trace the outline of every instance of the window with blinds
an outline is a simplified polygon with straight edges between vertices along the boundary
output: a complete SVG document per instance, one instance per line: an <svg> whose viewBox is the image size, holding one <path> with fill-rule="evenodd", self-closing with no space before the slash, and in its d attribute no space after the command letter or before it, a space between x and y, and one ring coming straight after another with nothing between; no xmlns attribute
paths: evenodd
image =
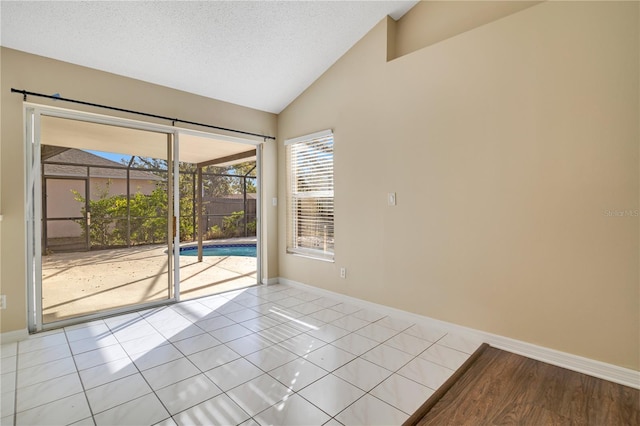
<svg viewBox="0 0 640 426"><path fill-rule="evenodd" d="M330 261L334 260L334 186L333 163L333 133L329 130L285 141L286 148L288 189L287 198L287 252Z"/></svg>

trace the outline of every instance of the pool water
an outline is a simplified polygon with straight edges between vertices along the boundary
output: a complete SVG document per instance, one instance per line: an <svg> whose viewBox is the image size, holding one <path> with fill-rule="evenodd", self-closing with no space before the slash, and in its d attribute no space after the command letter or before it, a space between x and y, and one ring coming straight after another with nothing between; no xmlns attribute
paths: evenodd
<svg viewBox="0 0 640 426"><path fill-rule="evenodd" d="M203 256L233 256L256 257L256 244L227 244L223 245L207 245L203 246ZM193 247L184 247L180 248L180 254L184 256L198 256L198 251L197 246Z"/></svg>

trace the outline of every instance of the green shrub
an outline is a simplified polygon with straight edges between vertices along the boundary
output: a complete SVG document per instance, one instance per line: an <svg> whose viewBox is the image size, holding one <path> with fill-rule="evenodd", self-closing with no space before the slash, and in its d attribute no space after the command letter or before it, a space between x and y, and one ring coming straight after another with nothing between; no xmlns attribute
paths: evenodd
<svg viewBox="0 0 640 426"><path fill-rule="evenodd" d="M223 233L226 238L230 238L240 236L243 232L243 227L244 211L238 211L236 212L232 212L232 214L223 218Z"/></svg>
<svg viewBox="0 0 640 426"><path fill-rule="evenodd" d="M213 225L207 232L205 236L205 239L217 239L225 237L222 231L218 225Z"/></svg>
<svg viewBox="0 0 640 426"><path fill-rule="evenodd" d="M105 188L100 190L98 199L89 201L89 207L91 214L90 224L88 229L91 245L100 247L127 246L127 229L129 229L130 245L152 244L166 242L167 238L167 194L159 185L151 194L147 195L138 192L129 199L129 213L127 210L127 200L125 195L117 195L109 196L109 182ZM86 215L86 199L79 193L73 190L75 200L82 203L82 214ZM85 236L87 232L87 223L83 220L77 220ZM130 221L127 220L128 212Z"/></svg>

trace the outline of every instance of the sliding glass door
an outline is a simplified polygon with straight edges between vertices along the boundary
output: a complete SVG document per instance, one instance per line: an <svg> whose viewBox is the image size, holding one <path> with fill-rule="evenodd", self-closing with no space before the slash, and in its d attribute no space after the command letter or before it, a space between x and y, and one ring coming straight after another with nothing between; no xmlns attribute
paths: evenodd
<svg viewBox="0 0 640 426"><path fill-rule="evenodd" d="M174 238L176 233L174 216L174 155L177 143L173 134L94 121L87 121L32 108L27 110L29 233L30 330L35 331L146 306L151 306L174 299Z"/></svg>
<svg viewBox="0 0 640 426"><path fill-rule="evenodd" d="M184 299L199 297L258 284L260 280L260 142L117 118L35 105L25 104L27 231L27 280L29 295L29 329L33 332Z"/></svg>

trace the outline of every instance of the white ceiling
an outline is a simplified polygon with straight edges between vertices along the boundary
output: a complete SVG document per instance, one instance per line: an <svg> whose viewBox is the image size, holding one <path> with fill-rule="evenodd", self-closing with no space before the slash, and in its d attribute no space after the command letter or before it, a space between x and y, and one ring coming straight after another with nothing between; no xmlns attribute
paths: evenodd
<svg viewBox="0 0 640 426"><path fill-rule="evenodd" d="M398 19L418 1L82 1L12 1L2 0L0 4L0 45L153 83L278 114L386 15Z"/></svg>

